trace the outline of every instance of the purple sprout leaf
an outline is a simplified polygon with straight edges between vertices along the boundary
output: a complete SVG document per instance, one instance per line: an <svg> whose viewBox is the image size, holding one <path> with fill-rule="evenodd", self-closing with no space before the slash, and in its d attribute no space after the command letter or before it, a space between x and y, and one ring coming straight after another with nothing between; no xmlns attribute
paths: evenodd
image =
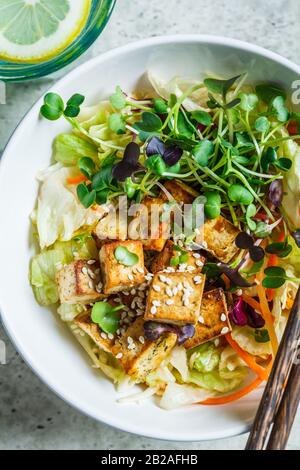
<svg viewBox="0 0 300 470"><path fill-rule="evenodd" d="M147 157L150 157L157 154L163 156L166 149L166 147L163 141L157 137L152 137L149 141L146 149L146 153Z"/></svg>
<svg viewBox="0 0 300 470"><path fill-rule="evenodd" d="M227 264L221 262L217 264L218 267L222 273L226 274L226 275L234 285L243 288L245 288L253 286L253 283L251 284L243 278L237 269L230 268Z"/></svg>
<svg viewBox="0 0 300 470"><path fill-rule="evenodd" d="M247 303L246 310L247 308L248 324L249 326L256 329L257 328L263 328L265 325L265 321L261 315L249 305Z"/></svg>
<svg viewBox="0 0 300 470"><path fill-rule="evenodd" d="M166 333L173 333L177 335L178 341L178 345L184 344L188 339L192 338L195 334L195 327L189 324L182 327L177 327L173 325L160 323L151 321L144 323L144 330L145 338L150 341L154 342Z"/></svg>
<svg viewBox="0 0 300 470"><path fill-rule="evenodd" d="M178 345L181 345L185 343L188 339L193 338L196 332L194 325L190 324L188 324L184 326L180 328L181 327L176 328L176 332L178 339Z"/></svg>
<svg viewBox="0 0 300 470"><path fill-rule="evenodd" d="M182 156L183 152L183 150L176 146L169 146L171 147L166 147L166 148L163 155L163 159L167 165L171 167L172 166L176 165L180 160Z"/></svg>
<svg viewBox="0 0 300 470"><path fill-rule="evenodd" d="M250 235L245 232L242 232L236 237L235 242L236 246L241 249L248 249L253 247L254 241L251 235Z"/></svg>
<svg viewBox="0 0 300 470"><path fill-rule="evenodd" d="M280 207L282 202L283 196L283 185L282 180L274 180L271 184L269 188L269 193L268 195L269 199L275 207Z"/></svg>
<svg viewBox="0 0 300 470"><path fill-rule="evenodd" d="M254 246L249 249L250 259L256 263L257 263L263 260L265 256L265 252L264 249L258 246Z"/></svg>
<svg viewBox="0 0 300 470"><path fill-rule="evenodd" d="M139 164L140 150L139 145L134 142L130 142L127 146L124 152L124 155L122 160L114 166L112 174L114 178L118 181L123 182L129 177L142 168L143 167Z"/></svg>

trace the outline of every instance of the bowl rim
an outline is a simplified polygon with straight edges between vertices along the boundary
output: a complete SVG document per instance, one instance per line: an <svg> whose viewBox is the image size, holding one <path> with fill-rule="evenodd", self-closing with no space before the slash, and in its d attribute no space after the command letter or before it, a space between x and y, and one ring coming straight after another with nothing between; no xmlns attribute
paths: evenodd
<svg viewBox="0 0 300 470"><path fill-rule="evenodd" d="M0 319L5 331L15 347L28 366L45 385L64 401L75 409L99 422L104 423L114 428L133 434L145 437L167 441L187 442L215 440L240 435L248 432L253 422L246 422L233 425L225 431L221 431L217 430L206 437L195 436L195 439L185 436L184 430L181 434L170 430L168 433L162 432L158 429L155 435L151 432L147 432L147 427L142 429L130 423L118 422L118 417L103 414L101 418L95 417L89 408L76 403L60 386L47 378L47 373L35 363L35 358L30 356L23 348L21 339L16 336L14 331L10 328L9 321L9 316L5 312L9 312L9 307L2 304L0 291ZM300 75L300 66L276 53L259 46L243 41L221 36L193 34L174 35L160 36L139 40L120 47L115 48L85 62L74 69L53 84L48 91L52 90L56 85L63 87L77 75L92 68L97 64L124 54L154 45L179 44L188 43L218 45L227 46L254 53L264 58L274 61ZM2 156L0 159L0 188L1 186L1 179L4 175L8 152L14 141L21 131L23 122L27 119L41 101L43 101L41 96L30 108L16 127L4 148Z"/></svg>

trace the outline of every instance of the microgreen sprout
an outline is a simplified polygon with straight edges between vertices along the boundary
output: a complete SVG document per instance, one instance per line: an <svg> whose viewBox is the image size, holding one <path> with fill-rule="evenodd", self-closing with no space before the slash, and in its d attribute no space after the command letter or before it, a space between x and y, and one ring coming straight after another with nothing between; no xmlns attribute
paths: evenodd
<svg viewBox="0 0 300 470"><path fill-rule="evenodd" d="M98 324L103 331L108 334L115 334L119 327L120 323L120 314L117 312L124 308L124 305L113 306L107 302L98 302L94 304L92 309L91 318L94 323Z"/></svg>

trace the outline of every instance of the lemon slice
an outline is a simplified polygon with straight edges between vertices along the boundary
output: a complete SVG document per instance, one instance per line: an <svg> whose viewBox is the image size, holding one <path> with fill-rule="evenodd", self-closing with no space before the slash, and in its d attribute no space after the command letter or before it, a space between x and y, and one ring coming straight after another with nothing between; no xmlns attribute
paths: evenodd
<svg viewBox="0 0 300 470"><path fill-rule="evenodd" d="M39 62L47 60L56 55L65 48L79 35L87 21L90 10L91 0L0 0L0 58L17 62Z"/></svg>

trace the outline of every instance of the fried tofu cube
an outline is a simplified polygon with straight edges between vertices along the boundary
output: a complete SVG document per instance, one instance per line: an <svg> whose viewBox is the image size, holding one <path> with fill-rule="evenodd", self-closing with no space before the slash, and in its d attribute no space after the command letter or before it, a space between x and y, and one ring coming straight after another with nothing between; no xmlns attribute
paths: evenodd
<svg viewBox="0 0 300 470"><path fill-rule="evenodd" d="M94 231L94 234L99 242L103 244L104 243L110 240L123 240L123 241L127 239L127 219L126 221L121 217L117 211L113 210L111 212L99 221Z"/></svg>
<svg viewBox="0 0 300 470"><path fill-rule="evenodd" d="M204 225L204 239L205 249L209 252L216 258L220 261L225 263L229 263L239 252L239 248L235 244L235 240L237 236L240 232L234 225L221 216L217 218L212 220L207 220Z"/></svg>
<svg viewBox="0 0 300 470"><path fill-rule="evenodd" d="M172 258L178 256L178 252L174 248L175 244L170 240L168 240L162 252L157 255L152 263L151 268L151 272L155 274L159 272L163 271L171 266L170 262ZM191 251L187 251L188 257L187 261L183 264L175 268L176 270L189 271L194 273L201 272L203 266L205 262L205 258L199 254L195 252Z"/></svg>
<svg viewBox="0 0 300 470"><path fill-rule="evenodd" d="M105 297L102 290L102 286L100 274L99 264L92 260L77 260L59 270L56 276L56 280L58 285L59 297L61 303L70 304L76 303L87 304Z"/></svg>
<svg viewBox="0 0 300 470"><path fill-rule="evenodd" d="M154 321L179 325L192 324L196 324L199 318L201 301L205 282L205 276L200 273L192 274L187 272L183 273L177 272L172 273L159 273L154 275L148 296L146 310L144 318L148 321Z"/></svg>
<svg viewBox="0 0 300 470"><path fill-rule="evenodd" d="M143 210L139 215L141 223L141 228L143 232L146 232L142 240L145 250L150 251L150 250L159 252L163 250L168 237L168 225L160 220L160 217L163 211L163 207L165 202L162 198L145 197L142 202ZM143 227L146 223L147 227ZM144 216L145 218L145 223L144 220Z"/></svg>
<svg viewBox="0 0 300 470"><path fill-rule="evenodd" d="M128 375L132 376L137 383L141 383L145 381L149 373L158 368L163 360L166 358L176 344L177 340L177 335L172 333L167 333L154 342L151 342L145 339L144 334L144 320L141 316L128 328L126 332L115 346L113 351L115 356L119 360L125 371Z"/></svg>
<svg viewBox="0 0 300 470"><path fill-rule="evenodd" d="M100 262L104 285L103 289L104 293L108 295L127 290L135 286L137 286L143 283L145 279L146 269L144 263L144 258L143 245L141 241L126 240L128 241L125 241L114 242L103 245L100 251ZM125 247L128 251L137 255L138 261L134 266L126 266L118 261L115 256L115 250L119 247Z"/></svg>
<svg viewBox="0 0 300 470"><path fill-rule="evenodd" d="M226 299L223 289L219 288L203 293L202 302L199 319L196 328L196 332L193 338L189 339L184 345L186 349L191 349L210 340L212 340L228 333L232 330L229 320Z"/></svg>
<svg viewBox="0 0 300 470"><path fill-rule="evenodd" d="M108 338L108 335L101 331L98 325L92 322L90 313L85 313L74 319L74 323L90 337L100 349L104 350L105 352L112 353L115 341L115 337L111 338Z"/></svg>
<svg viewBox="0 0 300 470"><path fill-rule="evenodd" d="M199 194L192 188L181 182L175 180L169 181L171 180L164 182L164 186L167 190L173 197L178 203L188 204L192 204L195 199ZM165 201L169 201L166 195L162 190L161 196L164 200Z"/></svg>

